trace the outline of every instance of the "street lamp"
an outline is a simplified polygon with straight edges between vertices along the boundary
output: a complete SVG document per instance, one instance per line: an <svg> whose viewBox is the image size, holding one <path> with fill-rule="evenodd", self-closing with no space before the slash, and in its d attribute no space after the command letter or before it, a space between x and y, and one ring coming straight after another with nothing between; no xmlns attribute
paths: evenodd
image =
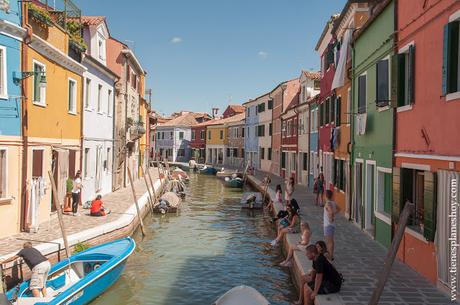
<svg viewBox="0 0 460 305"><path fill-rule="evenodd" d="M31 76L36 76L36 74L39 78L39 87L41 88L45 88L47 83L46 78L45 71L29 71L25 72L17 72L19 73L14 72L13 79L13 81L15 85L19 85L22 80L26 79Z"/></svg>

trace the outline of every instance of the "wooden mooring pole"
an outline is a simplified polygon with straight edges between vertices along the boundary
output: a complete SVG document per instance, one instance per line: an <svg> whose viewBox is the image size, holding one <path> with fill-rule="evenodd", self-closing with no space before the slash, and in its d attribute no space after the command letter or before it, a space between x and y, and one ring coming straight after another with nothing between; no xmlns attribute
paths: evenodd
<svg viewBox="0 0 460 305"><path fill-rule="evenodd" d="M405 228L407 224L409 218L414 208L414 204L407 201L400 216L397 230L394 238L392 242L391 246L388 250L387 256L385 260L383 269L378 279L377 284L374 290L368 305L377 305L383 292L386 282L390 274L392 266L396 257L399 246L404 235Z"/></svg>
<svg viewBox="0 0 460 305"><path fill-rule="evenodd" d="M141 232L143 236L147 235L145 233L143 221L137 198L132 178L131 172L129 167L127 167L128 171L128 176L132 191L133 197L135 204L139 220L141 231Z"/></svg>
<svg viewBox="0 0 460 305"><path fill-rule="evenodd" d="M71 255L70 250L68 243L67 235L65 229L62 213L62 207L60 202L59 199L57 188L52 171L48 171L48 173L52 188L52 192L54 204L57 212L58 218L59 223L63 240L65 248L65 250L67 258L70 258Z"/></svg>
<svg viewBox="0 0 460 305"><path fill-rule="evenodd" d="M146 170L151 186L153 191L154 199L154 206L158 201L157 197L157 193L155 189L155 188L150 172L150 168L148 167L147 166ZM159 193L161 196L161 190L160 188L160 193ZM160 182L161 184L161 179Z"/></svg>
<svg viewBox="0 0 460 305"><path fill-rule="evenodd" d="M146 178L145 172L142 166L139 168L141 169L141 173L143 177L146 187L147 187L148 195L149 209L153 216L153 201L151 192L150 187L147 181L147 176Z"/></svg>

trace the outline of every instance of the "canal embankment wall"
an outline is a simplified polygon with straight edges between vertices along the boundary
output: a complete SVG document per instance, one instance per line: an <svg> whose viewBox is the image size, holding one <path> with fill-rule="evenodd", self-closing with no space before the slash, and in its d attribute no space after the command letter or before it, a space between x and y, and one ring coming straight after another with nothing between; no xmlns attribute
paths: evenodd
<svg viewBox="0 0 460 305"><path fill-rule="evenodd" d="M97 226L85 229L83 222L81 230L67 236L70 251L73 252L75 247L80 244L91 247L121 238L133 235L139 227L140 223L135 203L132 198L132 204L117 218ZM34 243L34 247L49 259L52 264L56 263L66 257L63 237L52 240L48 240L38 243ZM28 278L30 274L29 268L23 263L16 261L7 264L3 266L3 276L8 287L14 285L22 279ZM146 187L144 192L137 199L141 216L144 219L150 213L149 202L149 193ZM153 189L149 188L151 193L158 197L162 193L165 180L158 178L153 184ZM10 253L1 256L0 261L6 258L14 256L19 252L20 248ZM56 231L55 236L61 236L61 231ZM129 186L122 191L130 192Z"/></svg>

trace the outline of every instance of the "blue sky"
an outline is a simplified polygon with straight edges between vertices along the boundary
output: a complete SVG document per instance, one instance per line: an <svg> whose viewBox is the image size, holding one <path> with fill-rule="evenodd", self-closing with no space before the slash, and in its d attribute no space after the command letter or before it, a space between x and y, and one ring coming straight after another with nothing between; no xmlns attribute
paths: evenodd
<svg viewBox="0 0 460 305"><path fill-rule="evenodd" d="M133 0L129 1L99 0L74 0L85 15L106 15L111 35L131 46L148 72L147 87L153 89L153 108L162 113L169 113L180 110L205 111L210 112L211 107L219 107L221 112L229 102L239 104L273 89L281 81L298 77L301 69L319 69L319 58L314 49L325 23L332 14L341 12L346 0Z"/></svg>

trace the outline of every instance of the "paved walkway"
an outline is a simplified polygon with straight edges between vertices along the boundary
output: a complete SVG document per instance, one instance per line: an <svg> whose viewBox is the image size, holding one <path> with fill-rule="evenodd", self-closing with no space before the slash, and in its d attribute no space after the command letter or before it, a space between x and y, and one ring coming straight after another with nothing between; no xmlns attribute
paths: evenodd
<svg viewBox="0 0 460 305"><path fill-rule="evenodd" d="M64 215L63 218L67 234L70 235L84 230L93 228L111 222L120 218L128 209L133 203L132 191L130 185L128 187L103 196L103 202L107 209L111 210L111 214L104 217L93 217L89 216L89 210L85 210L79 207L80 216ZM49 222L41 223L38 233L21 233L5 238L0 239L0 257L16 251L22 248L22 244L27 240L31 240L35 244L47 242L54 240L61 237L61 233L57 216L56 214ZM134 182L137 198L140 198L143 194L147 192L147 188L142 177ZM156 169L150 171L152 176L153 184L158 178L158 173Z"/></svg>
<svg viewBox="0 0 460 305"><path fill-rule="evenodd" d="M374 240L344 217L338 217L335 239L335 267L343 274L345 281L339 295L343 303L347 305L367 305L376 283L378 276L382 270L387 249ZM391 274L379 303L383 305L414 305L453 304L447 296L419 274L400 261L396 260L393 266ZM293 197L298 201L301 208L301 216L309 223L312 230L312 242L323 239L323 210L314 205L314 195L305 186L297 185ZM284 181L279 177L273 175L270 187L274 190L277 184L281 184L284 192ZM259 180L263 180L264 174L258 171L254 176Z"/></svg>

